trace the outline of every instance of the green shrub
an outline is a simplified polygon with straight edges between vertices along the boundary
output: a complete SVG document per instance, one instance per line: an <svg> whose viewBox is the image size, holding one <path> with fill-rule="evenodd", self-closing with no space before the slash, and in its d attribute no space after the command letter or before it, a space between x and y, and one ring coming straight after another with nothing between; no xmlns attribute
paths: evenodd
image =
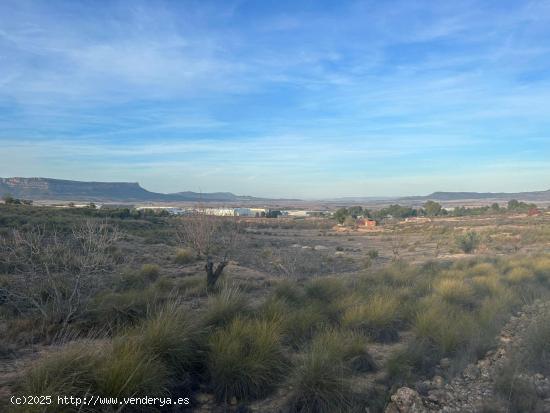
<svg viewBox="0 0 550 413"><path fill-rule="evenodd" d="M472 253L476 249L477 249L480 244L481 240L480 235L473 231L469 231L463 235L457 236L455 240L457 247L461 249L465 253Z"/></svg>
<svg viewBox="0 0 550 413"><path fill-rule="evenodd" d="M376 249L372 249L368 251L367 254L370 259L375 259L379 257L379 253Z"/></svg>
<svg viewBox="0 0 550 413"><path fill-rule="evenodd" d="M179 264L180 265L184 265L192 262L195 261L196 257L192 250L191 250L187 248L183 248L178 250L174 259L175 263Z"/></svg>
<svg viewBox="0 0 550 413"><path fill-rule="evenodd" d="M281 379L285 369L285 362L281 342L281 335L278 323L261 320L246 320L237 317L233 322L223 329L216 331L209 339L208 368L213 392L219 400L227 401L234 397L238 400L247 400L265 396Z"/></svg>

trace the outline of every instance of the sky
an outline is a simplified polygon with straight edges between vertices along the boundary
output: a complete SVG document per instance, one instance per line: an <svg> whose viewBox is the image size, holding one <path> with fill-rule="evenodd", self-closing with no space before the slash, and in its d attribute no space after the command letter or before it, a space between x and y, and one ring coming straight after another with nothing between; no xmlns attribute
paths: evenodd
<svg viewBox="0 0 550 413"><path fill-rule="evenodd" d="M420 195L438 191L521 191L550 189L550 0L440 1L297 1L206 1L49 1L1 0L0 5L0 175L99 181L131 181L157 192L199 191L204 192L229 191L243 195L301 198Z"/></svg>

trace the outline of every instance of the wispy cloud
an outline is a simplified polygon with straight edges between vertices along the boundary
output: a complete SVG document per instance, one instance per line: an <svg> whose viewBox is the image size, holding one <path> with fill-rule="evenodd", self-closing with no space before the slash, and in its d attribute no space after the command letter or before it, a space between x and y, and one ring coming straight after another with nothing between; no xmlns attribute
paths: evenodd
<svg viewBox="0 0 550 413"><path fill-rule="evenodd" d="M229 189L253 194L272 191L282 195L360 195L365 191L391 195L401 191L461 188L476 171L487 177L475 181L489 190L502 184L492 165L502 163L534 165L550 153L550 115L547 105L550 98L550 4L549 0L504 3L405 1L391 3L354 1L322 4L222 2L113 2L100 8L90 3L4 1L0 6L0 174L139 180L150 184L151 189L168 190L185 182L214 190ZM523 168L522 183L509 177L501 167L502 181L521 186L549 177L545 168Z"/></svg>

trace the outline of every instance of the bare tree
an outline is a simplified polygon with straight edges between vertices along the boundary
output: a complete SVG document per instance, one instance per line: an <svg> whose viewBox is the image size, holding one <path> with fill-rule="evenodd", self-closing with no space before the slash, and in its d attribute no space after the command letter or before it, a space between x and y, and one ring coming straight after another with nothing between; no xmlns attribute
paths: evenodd
<svg viewBox="0 0 550 413"><path fill-rule="evenodd" d="M195 214L181 219L176 229L177 235L181 243L193 249L197 254L199 258L206 260L205 266L205 270L207 278L207 289L213 288L227 265L239 239L239 231L238 222L233 218L223 218L209 215L203 210L198 210Z"/></svg>
<svg viewBox="0 0 550 413"><path fill-rule="evenodd" d="M97 276L111 269L115 261L110 251L119 237L117 229L104 222L89 220L74 228L71 233L61 235L54 231L48 231L43 227L35 227L28 231L13 230L7 237L0 237L0 266L13 275L9 284L0 288L0 292L13 307L23 313L33 309L42 316L43 320L66 325L71 321L96 290L99 284Z"/></svg>
<svg viewBox="0 0 550 413"><path fill-rule="evenodd" d="M403 242L402 237L398 236L394 236L396 237L391 238L390 244L393 255L393 260L398 260L400 255L400 250L402 246Z"/></svg>

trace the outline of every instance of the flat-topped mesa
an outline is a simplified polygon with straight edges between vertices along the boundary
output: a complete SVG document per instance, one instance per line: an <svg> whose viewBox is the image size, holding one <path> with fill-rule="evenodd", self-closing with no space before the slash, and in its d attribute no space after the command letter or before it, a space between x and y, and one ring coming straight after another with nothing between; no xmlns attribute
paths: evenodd
<svg viewBox="0 0 550 413"><path fill-rule="evenodd" d="M136 182L89 182L35 177L29 178L17 177L0 178L0 196L9 195L18 198L34 200L60 200L83 201L116 201L120 202L153 201L169 202L188 201L196 202L201 201L232 202L258 200L259 198L235 195L229 192L211 193L198 193L189 191L170 194L157 193L146 190Z"/></svg>

